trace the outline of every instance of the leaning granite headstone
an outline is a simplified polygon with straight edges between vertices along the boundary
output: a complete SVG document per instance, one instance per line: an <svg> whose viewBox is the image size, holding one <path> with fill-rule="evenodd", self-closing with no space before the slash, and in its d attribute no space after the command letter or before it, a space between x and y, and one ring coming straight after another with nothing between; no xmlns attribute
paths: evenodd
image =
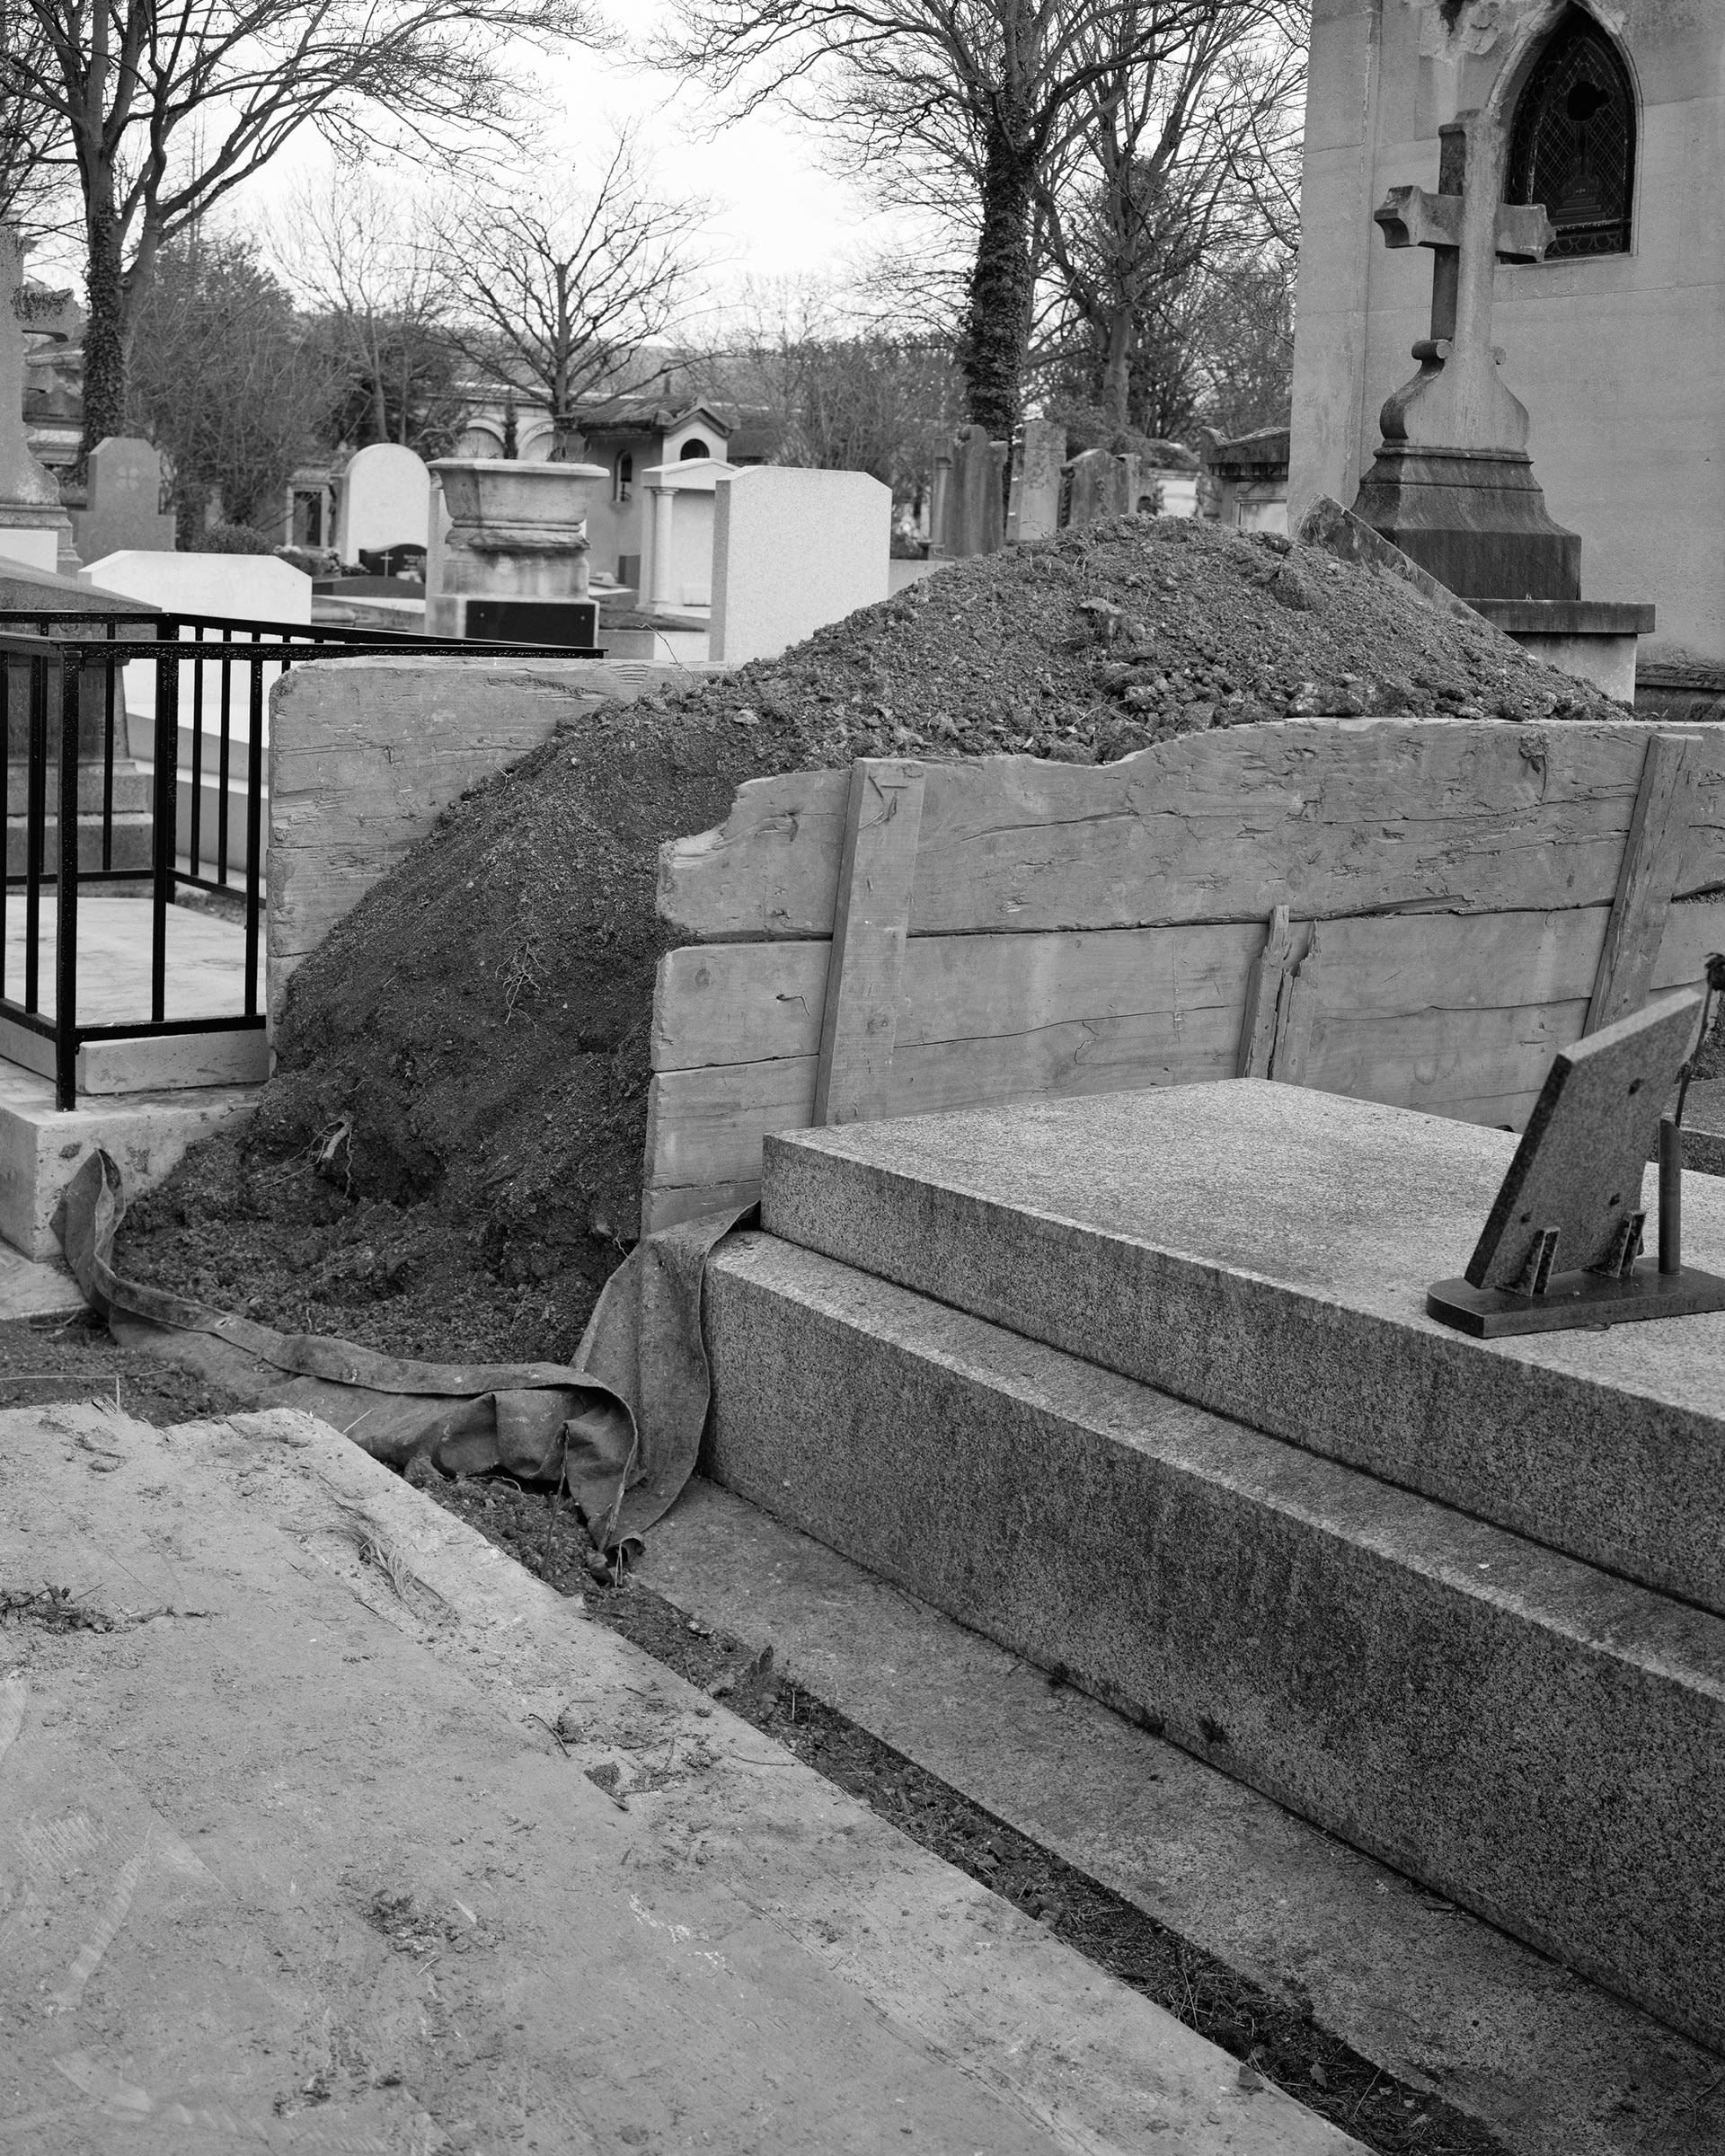
<svg viewBox="0 0 1725 2156"><path fill-rule="evenodd" d="M1693 990L1664 998L1636 1015L1595 1032L1555 1059L1464 1277L1436 1283L1427 1294L1429 1314L1480 1338L1612 1324L1725 1309L1725 1278L1684 1267L1675 1236L1662 1233L1659 1260L1641 1259L1644 1171L1660 1136L1663 1112L1694 1042L1703 998Z"/></svg>
<svg viewBox="0 0 1725 2156"><path fill-rule="evenodd" d="M1004 539L1004 494L1003 486L1007 445L992 441L983 427L971 425L954 442L945 503L944 552L956 560L1000 550Z"/></svg>
<svg viewBox="0 0 1725 2156"><path fill-rule="evenodd" d="M88 503L74 517L75 543L84 562L90 563L122 551L173 552L175 545L174 517L163 509L164 475L162 455L151 443L135 437L108 437L98 445L88 459Z"/></svg>
<svg viewBox="0 0 1725 2156"><path fill-rule="evenodd" d="M1053 535L1058 528L1067 431L1058 422L1031 419L1023 423L1016 529L1012 535L1022 541Z"/></svg>

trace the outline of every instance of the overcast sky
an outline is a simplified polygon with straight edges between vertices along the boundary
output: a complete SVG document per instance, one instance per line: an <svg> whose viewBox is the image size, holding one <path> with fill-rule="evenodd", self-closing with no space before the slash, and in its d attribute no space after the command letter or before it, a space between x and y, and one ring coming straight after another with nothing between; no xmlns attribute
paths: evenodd
<svg viewBox="0 0 1725 2156"><path fill-rule="evenodd" d="M548 75L553 110L553 155L573 155L589 139L597 155L619 124L634 124L659 192L704 199L712 204L710 276L718 299L733 296L746 277L768 279L842 274L845 260L888 246L909 228L871 208L856 188L824 174L802 130L790 116L770 110L729 125L714 138L709 131L721 112L708 92L616 59L571 52L549 64L529 53L526 64ZM240 225L261 229L280 216L298 186L330 167L329 154L309 128L226 204L226 215ZM668 13L667 0L601 0L615 23L638 40ZM31 260L32 277L82 281L82 252L75 239L44 249Z"/></svg>
<svg viewBox="0 0 1725 2156"><path fill-rule="evenodd" d="M715 253L729 260L724 274L733 280L745 272L764 278L821 273L839 268L839 259L889 243L894 222L871 210L856 189L823 173L803 129L786 114L768 111L728 125L716 139L707 134L721 110L706 90L619 63L599 64L581 56L566 61L568 133L572 140L595 121L634 121L651 155L656 179L668 193L706 197L714 206ZM637 39L669 13L664 0L610 0L611 17Z"/></svg>

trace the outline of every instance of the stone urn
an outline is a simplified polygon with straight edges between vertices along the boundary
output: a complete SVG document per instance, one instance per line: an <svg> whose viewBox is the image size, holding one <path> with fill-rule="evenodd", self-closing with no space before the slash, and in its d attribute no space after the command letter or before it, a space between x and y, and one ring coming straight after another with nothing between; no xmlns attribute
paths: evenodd
<svg viewBox="0 0 1725 2156"><path fill-rule="evenodd" d="M556 605L586 600L588 589L587 515L594 500L611 482L606 467L586 464L529 464L500 459L440 459L429 464L451 518L448 529L438 535L441 517L434 511L427 577L427 629L433 635L464 636L469 599Z"/></svg>

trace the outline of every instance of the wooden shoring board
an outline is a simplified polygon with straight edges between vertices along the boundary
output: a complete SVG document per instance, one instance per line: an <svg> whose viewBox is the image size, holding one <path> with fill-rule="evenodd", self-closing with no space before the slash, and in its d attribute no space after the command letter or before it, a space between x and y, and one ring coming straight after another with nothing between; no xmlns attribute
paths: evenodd
<svg viewBox="0 0 1725 2156"><path fill-rule="evenodd" d="M1263 947L1254 958L1247 977L1236 1075L1266 1079L1270 1076L1280 1008L1294 954L1294 939L1288 907L1280 905L1272 910Z"/></svg>
<svg viewBox="0 0 1725 2156"><path fill-rule="evenodd" d="M902 973L925 782L924 766L915 762L859 757L852 765L822 1015L812 1120L821 1126L867 1119L884 1112L891 1081Z"/></svg>
<svg viewBox="0 0 1725 2156"><path fill-rule="evenodd" d="M1238 1012L1246 968L1262 931L1243 922L1194 929L910 939L904 958L896 1032L898 1051L942 1043L990 1055L994 1045L1055 1028L1162 1013L1179 1025L1199 1012ZM655 997L652 1059L658 1072L818 1054L829 948L823 942L687 946L661 959Z"/></svg>
<svg viewBox="0 0 1725 2156"><path fill-rule="evenodd" d="M1633 720L1518 725L1489 721L1366 719L1269 722L1185 736L1097 768L1008 757L928 764L908 932L919 935L1115 928L1268 917L1277 905L1306 921L1424 906L1481 914L1612 904L1641 782L1649 729ZM845 772L786 773L745 783L724 826L661 849L659 897L660 917L692 941L825 937L834 918L849 782ZM1725 731L1713 729L1686 759L1695 768L1693 834L1677 894L1725 884Z"/></svg>
<svg viewBox="0 0 1725 2156"><path fill-rule="evenodd" d="M1236 1070L1247 973L1264 934L1261 924L1242 923L1084 936L912 938L906 952L889 1109L898 1114L1231 1077ZM1607 926L1608 906L1534 914L1394 915L1322 923L1298 976L1307 1004L1302 1082L1323 1090L1495 1124L1516 1121L1530 1109L1553 1051L1579 1038ZM758 943L679 950L661 962L650 1109L644 1221L648 1229L754 1192L763 1134L811 1124L826 945ZM1709 951L1725 947L1725 900L1672 906L1653 984L1659 990L1698 983ZM728 1060L686 1063L706 1040ZM751 1041L779 1052L749 1056Z"/></svg>
<svg viewBox="0 0 1725 2156"><path fill-rule="evenodd" d="M1656 733L1648 740L1634 813L1625 843L1612 912L1584 1028L1588 1035L1641 1010L1650 994L1668 912L1682 868L1687 843L1695 766L1689 752L1701 748L1701 737L1692 734Z"/></svg>

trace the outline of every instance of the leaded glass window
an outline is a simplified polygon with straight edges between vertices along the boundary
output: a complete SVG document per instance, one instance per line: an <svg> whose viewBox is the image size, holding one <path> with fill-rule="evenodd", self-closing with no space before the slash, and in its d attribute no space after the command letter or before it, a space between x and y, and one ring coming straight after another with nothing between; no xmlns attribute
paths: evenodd
<svg viewBox="0 0 1725 2156"><path fill-rule="evenodd" d="M1535 66L1517 105L1511 144L1508 199L1517 204L1543 202L1558 234L1547 260L1628 252L1631 237L1636 119L1634 92L1627 69L1612 42L1587 13L1575 7L1558 27Z"/></svg>

